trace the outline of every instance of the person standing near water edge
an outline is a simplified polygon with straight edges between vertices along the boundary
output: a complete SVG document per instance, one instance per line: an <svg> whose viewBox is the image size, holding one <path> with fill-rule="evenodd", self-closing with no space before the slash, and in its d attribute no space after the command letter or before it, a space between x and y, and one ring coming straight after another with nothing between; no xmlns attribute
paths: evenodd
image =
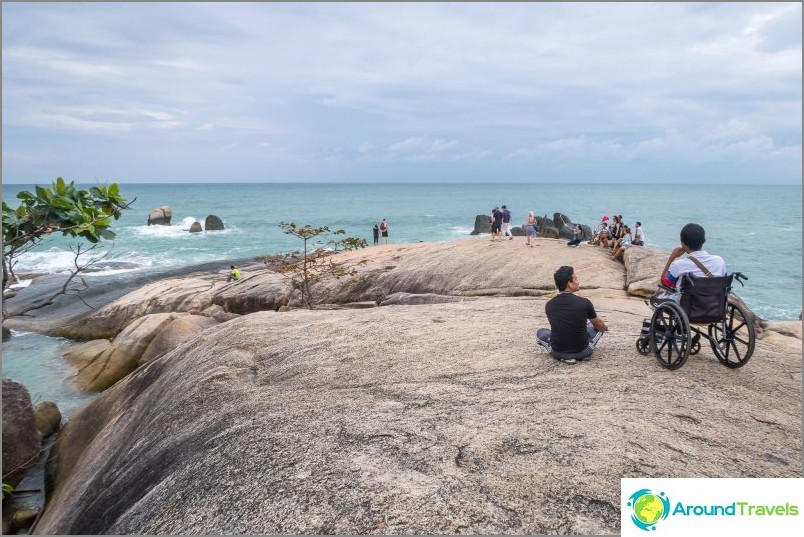
<svg viewBox="0 0 804 537"><path fill-rule="evenodd" d="M378 245L379 243L379 227L376 223L373 228L373 245Z"/></svg>
<svg viewBox="0 0 804 537"><path fill-rule="evenodd" d="M513 235L510 230L510 224L511 212L507 209L506 205L502 205L502 218L501 235L503 239L507 236L509 237L509 240L513 240Z"/></svg>
<svg viewBox="0 0 804 537"><path fill-rule="evenodd" d="M383 244L387 244L388 240L388 224L385 218L383 218L383 219L379 226L379 231L381 232Z"/></svg>

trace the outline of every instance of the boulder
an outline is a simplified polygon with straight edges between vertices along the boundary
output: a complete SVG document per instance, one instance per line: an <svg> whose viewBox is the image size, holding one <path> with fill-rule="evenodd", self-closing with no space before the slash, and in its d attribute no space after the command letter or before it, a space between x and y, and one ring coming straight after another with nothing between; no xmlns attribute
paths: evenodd
<svg viewBox="0 0 804 537"><path fill-rule="evenodd" d="M41 434L43 438L48 437L59 429L62 417L59 409L55 402L45 401L34 406L35 421L37 429Z"/></svg>
<svg viewBox="0 0 804 537"><path fill-rule="evenodd" d="M561 213L554 213L552 221L554 226L558 229L561 229L566 226L573 226L571 219L567 216Z"/></svg>
<svg viewBox="0 0 804 537"><path fill-rule="evenodd" d="M87 392L102 391L122 379L141 364L151 360L171 350L186 340L209 328L218 324L215 320L205 316L197 316L184 313L160 313L143 316L134 320L110 342L106 340L94 340L68 350L65 354L65 359L77 367L78 371L74 380L78 391Z"/></svg>
<svg viewBox="0 0 804 537"><path fill-rule="evenodd" d="M2 462L3 482L15 486L20 482L29 466L35 462L41 448L41 438L36 425L36 419L29 392L24 385L11 379L3 378L2 383Z"/></svg>
<svg viewBox="0 0 804 537"><path fill-rule="evenodd" d="M213 231L224 230L224 225L221 219L217 216L213 215L210 215L206 217L204 225L204 230L209 231Z"/></svg>
<svg viewBox="0 0 804 537"><path fill-rule="evenodd" d="M213 318L197 315L185 315L173 319L173 321L161 328L151 340L147 347L140 357L139 364L141 365L162 355L176 348L181 344L209 328L217 326L218 321Z"/></svg>
<svg viewBox="0 0 804 537"><path fill-rule="evenodd" d="M476 215L476 217L473 232L472 230L471 235L477 235L483 233L491 233L491 224L489 221L489 215L484 215Z"/></svg>
<svg viewBox="0 0 804 537"><path fill-rule="evenodd" d="M2 326L2 340L3 342L8 341L11 337L11 330L5 326ZM4 301L7 298L9 297L4 297Z"/></svg>
<svg viewBox="0 0 804 537"><path fill-rule="evenodd" d="M525 236L525 230L524 228L520 226L510 228L513 236L521 236L519 237Z"/></svg>
<svg viewBox="0 0 804 537"><path fill-rule="evenodd" d="M203 231L202 227L200 223L196 221L190 226L189 231L192 233L196 233L201 232Z"/></svg>
<svg viewBox="0 0 804 537"><path fill-rule="evenodd" d="M171 225L172 213L172 209L168 206L161 206L154 209L149 213L147 225L151 225Z"/></svg>
<svg viewBox="0 0 804 537"><path fill-rule="evenodd" d="M633 246L626 249L623 255L623 260L626 270L625 288L629 294L642 297L649 298L657 289L660 282L660 275L670 254L645 246Z"/></svg>
<svg viewBox="0 0 804 537"><path fill-rule="evenodd" d="M136 319L149 314L168 312L181 312L200 314L212 305L219 305L225 313L245 314L265 310L275 310L288 303L292 288L291 281L267 268L251 271L247 281L242 281L236 286L228 285L218 272L208 272L187 277L166 279L146 285L60 328L54 335L76 339L114 338L125 327Z"/></svg>

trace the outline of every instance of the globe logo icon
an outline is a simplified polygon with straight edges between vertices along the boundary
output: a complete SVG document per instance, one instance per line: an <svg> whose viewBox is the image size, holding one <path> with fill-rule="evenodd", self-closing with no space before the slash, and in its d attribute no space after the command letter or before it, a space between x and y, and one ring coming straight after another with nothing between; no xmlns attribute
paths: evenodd
<svg viewBox="0 0 804 537"><path fill-rule="evenodd" d="M645 531L656 530L655 524L664 519L668 516L670 509L670 503L668 498L663 491L657 494L648 489L641 489L630 496L627 505L632 508L631 519L636 526Z"/></svg>

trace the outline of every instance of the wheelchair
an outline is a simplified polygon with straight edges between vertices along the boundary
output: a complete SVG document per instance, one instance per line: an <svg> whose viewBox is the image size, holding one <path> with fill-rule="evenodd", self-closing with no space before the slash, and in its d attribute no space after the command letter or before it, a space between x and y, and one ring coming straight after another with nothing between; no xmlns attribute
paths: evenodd
<svg viewBox="0 0 804 537"><path fill-rule="evenodd" d="M657 302L645 301L653 310L652 317L644 321L636 346L637 351L644 355L653 354L659 364L668 369L675 370L683 366L690 354L698 354L701 349L701 338L707 339L715 355L722 364L733 369L743 367L753 354L756 337L754 324L742 305L729 299L733 280L737 280L741 284L749 278L738 272L722 277L698 277L686 275L682 278L680 299L678 303L672 300Z"/></svg>

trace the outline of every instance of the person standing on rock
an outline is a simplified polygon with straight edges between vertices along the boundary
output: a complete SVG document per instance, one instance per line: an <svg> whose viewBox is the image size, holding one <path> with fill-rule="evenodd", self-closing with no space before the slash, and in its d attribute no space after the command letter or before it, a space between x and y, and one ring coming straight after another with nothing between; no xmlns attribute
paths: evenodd
<svg viewBox="0 0 804 537"><path fill-rule="evenodd" d="M511 212L507 209L506 205L502 205L502 215L501 234L503 241L507 235L509 240L513 240L513 235L510 230L510 226Z"/></svg>
<svg viewBox="0 0 804 537"><path fill-rule="evenodd" d="M537 231L537 227L536 218L533 211L529 211L525 224L526 241L526 245L532 247L532 238L536 236Z"/></svg>
<svg viewBox="0 0 804 537"><path fill-rule="evenodd" d="M580 288L580 282L572 266L561 266L554 274L554 281L560 293L545 304L545 310L551 329L541 328L536 331L537 343L547 349L552 357L566 364L574 364L579 360L586 360L591 356L597 343L608 327L597 315L591 301L574 295Z"/></svg>
<svg viewBox="0 0 804 537"><path fill-rule="evenodd" d="M379 236L380 230L379 232L379 227L376 223L373 228L373 245L378 245L379 243Z"/></svg>
<svg viewBox="0 0 804 537"><path fill-rule="evenodd" d="M495 241L496 237L500 236L501 232L502 222L503 218L503 214L499 206L496 206L492 212L491 240L491 241Z"/></svg>
<svg viewBox="0 0 804 537"><path fill-rule="evenodd" d="M388 223L384 217L383 219L379 226L379 231L381 232L383 245L388 243Z"/></svg>

